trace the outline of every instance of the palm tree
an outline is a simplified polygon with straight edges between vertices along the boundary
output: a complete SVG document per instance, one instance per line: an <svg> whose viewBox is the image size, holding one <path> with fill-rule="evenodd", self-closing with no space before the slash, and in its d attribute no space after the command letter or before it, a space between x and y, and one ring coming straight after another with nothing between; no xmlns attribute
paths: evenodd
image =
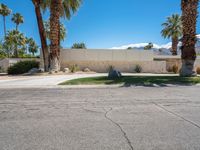
<svg viewBox="0 0 200 150"><path fill-rule="evenodd" d="M172 40L172 55L177 55L177 49L179 41L179 39L182 35L182 25L181 16L177 15L179 14L174 14L170 17L168 17L166 22L162 24L163 28L164 28L161 32L162 36L165 38L171 38Z"/></svg>
<svg viewBox="0 0 200 150"><path fill-rule="evenodd" d="M194 63L196 59L196 56L195 47L197 39L196 38L196 29L198 12L198 8L199 0L181 0L182 15L183 31L182 45L181 49L182 53L181 59L182 57L182 67L180 73L181 76L191 76L195 75L195 72L193 71L194 67Z"/></svg>
<svg viewBox="0 0 200 150"><path fill-rule="evenodd" d="M47 42L45 30L43 22L43 16L42 18L41 8L45 9L45 7L43 7L48 0L32 0L33 3L35 8L35 12L37 20L38 27L40 36L41 45L43 57L44 65L44 70L47 71L49 70L49 52Z"/></svg>
<svg viewBox="0 0 200 150"><path fill-rule="evenodd" d="M34 57L36 52L37 53L38 52L38 48L39 48L37 44L36 43L33 38L30 38L26 40L27 46L28 44L28 50L30 54L31 52Z"/></svg>
<svg viewBox="0 0 200 150"><path fill-rule="evenodd" d="M6 38L6 17L10 15L11 14L11 10L5 5L4 4L0 4L0 13L3 17L4 27L4 34Z"/></svg>
<svg viewBox="0 0 200 150"><path fill-rule="evenodd" d="M13 16L11 20L16 24L16 30L18 30L18 28L19 24L20 24L24 23L24 19L22 15L20 13L17 13L13 14Z"/></svg>
<svg viewBox="0 0 200 150"><path fill-rule="evenodd" d="M60 40L64 41L64 40L66 37L66 29L63 23L61 21L60 23ZM50 40L50 21L48 20L49 21L44 21L44 26L46 34L47 39Z"/></svg>
<svg viewBox="0 0 200 150"><path fill-rule="evenodd" d="M50 6L50 42L51 40L50 49L50 60L51 58L50 69L53 71L59 71L60 69L60 17L65 17L68 19L70 19L71 15L77 11L81 3L81 0L49 0L51 1Z"/></svg>
<svg viewBox="0 0 200 150"><path fill-rule="evenodd" d="M9 49L13 49L12 50L14 49L14 53L13 51L14 57L18 58L19 54L18 56L20 50L23 50L26 44L26 39L23 33L20 33L20 32L16 30L11 30L13 31L8 31L8 35L7 33L5 40L6 45L9 45Z"/></svg>

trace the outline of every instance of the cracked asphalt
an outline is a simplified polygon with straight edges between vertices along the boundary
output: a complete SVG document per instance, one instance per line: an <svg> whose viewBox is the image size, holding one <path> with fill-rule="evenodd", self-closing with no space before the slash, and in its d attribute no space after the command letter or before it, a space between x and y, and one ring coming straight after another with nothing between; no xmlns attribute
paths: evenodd
<svg viewBox="0 0 200 150"><path fill-rule="evenodd" d="M143 87L87 88L78 89L60 88L0 88L0 150L200 150L200 86L175 86L173 87Z"/></svg>

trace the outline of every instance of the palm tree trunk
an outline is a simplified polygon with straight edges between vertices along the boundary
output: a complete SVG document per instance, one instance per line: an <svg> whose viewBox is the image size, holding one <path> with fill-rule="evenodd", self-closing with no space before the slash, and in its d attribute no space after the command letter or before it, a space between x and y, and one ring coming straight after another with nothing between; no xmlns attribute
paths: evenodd
<svg viewBox="0 0 200 150"><path fill-rule="evenodd" d="M178 43L179 41L177 37L173 37L175 38L172 38L172 55L177 55L177 51Z"/></svg>
<svg viewBox="0 0 200 150"><path fill-rule="evenodd" d="M16 31L18 31L18 25L16 23Z"/></svg>
<svg viewBox="0 0 200 150"><path fill-rule="evenodd" d="M14 57L17 58L18 58L18 50L17 45L15 45L14 52Z"/></svg>
<svg viewBox="0 0 200 150"><path fill-rule="evenodd" d="M46 35L44 26L43 21L43 20L40 8L40 0L33 0L33 3L35 7L35 11L37 19L38 26L40 37L42 50L44 65L44 70L47 71L49 70L49 53L46 39Z"/></svg>
<svg viewBox="0 0 200 150"><path fill-rule="evenodd" d="M50 17L50 42L51 40L50 49L50 60L51 58L50 67L51 71L56 71L54 72L60 71L60 40L59 35L60 13L60 9L62 2L61 0L51 0L51 4L50 8L51 12Z"/></svg>
<svg viewBox="0 0 200 150"><path fill-rule="evenodd" d="M181 76L194 76L195 74L194 69L194 65L196 58L195 45L197 40L196 39L196 26L197 22L198 10L197 12L198 4L199 0L182 0L182 4L181 2L182 8L182 13L183 31L182 45L181 49L182 53L181 59L182 57L182 67L180 73Z"/></svg>
<svg viewBox="0 0 200 150"><path fill-rule="evenodd" d="M6 18L7 17L3 16L4 28L4 40L6 37Z"/></svg>

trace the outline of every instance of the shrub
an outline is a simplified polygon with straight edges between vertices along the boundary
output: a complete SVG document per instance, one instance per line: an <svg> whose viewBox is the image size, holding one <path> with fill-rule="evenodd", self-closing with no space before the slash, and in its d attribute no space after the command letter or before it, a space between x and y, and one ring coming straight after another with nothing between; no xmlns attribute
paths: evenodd
<svg viewBox="0 0 200 150"><path fill-rule="evenodd" d="M32 60L31 61L29 60L25 61L20 61L13 65L8 68L8 74L13 74L13 75L26 73L33 68L39 68L39 62Z"/></svg>
<svg viewBox="0 0 200 150"><path fill-rule="evenodd" d="M178 72L179 74L179 69L178 65L173 65L172 68L172 72L177 74Z"/></svg>
<svg viewBox="0 0 200 150"><path fill-rule="evenodd" d="M0 73L4 73L5 72L3 68L0 66Z"/></svg>
<svg viewBox="0 0 200 150"><path fill-rule="evenodd" d="M108 67L108 72L110 72L116 69L115 68L115 67L111 65Z"/></svg>
<svg viewBox="0 0 200 150"><path fill-rule="evenodd" d="M179 73L179 69L178 65L172 65L174 66L170 66L167 70L168 72L177 73L175 74Z"/></svg>
<svg viewBox="0 0 200 150"><path fill-rule="evenodd" d="M137 73L141 73L142 71L142 67L140 65L136 65L134 69L135 72Z"/></svg>
<svg viewBox="0 0 200 150"><path fill-rule="evenodd" d="M76 64L74 66L73 64L70 68L70 70L73 74L74 73L80 70L79 66Z"/></svg>
<svg viewBox="0 0 200 150"><path fill-rule="evenodd" d="M74 43L72 47L70 48L75 49L87 49L86 44L84 43Z"/></svg>
<svg viewBox="0 0 200 150"><path fill-rule="evenodd" d="M200 75L200 67L197 67L196 71L198 75L199 73Z"/></svg>

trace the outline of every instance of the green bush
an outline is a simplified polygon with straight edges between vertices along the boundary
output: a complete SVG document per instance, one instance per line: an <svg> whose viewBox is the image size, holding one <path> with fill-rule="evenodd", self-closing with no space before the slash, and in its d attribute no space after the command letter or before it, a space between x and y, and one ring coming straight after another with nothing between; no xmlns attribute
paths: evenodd
<svg viewBox="0 0 200 150"><path fill-rule="evenodd" d="M32 60L31 61L29 60L25 61L23 61L17 62L17 63L13 65L8 68L8 74L12 74L13 75L26 73L33 68L39 68L39 62Z"/></svg>
<svg viewBox="0 0 200 150"><path fill-rule="evenodd" d="M107 70L109 71L107 72L111 72L116 69L115 68L115 67L111 65L110 65Z"/></svg>
<svg viewBox="0 0 200 150"><path fill-rule="evenodd" d="M73 64L70 68L70 70L73 74L74 73L78 71L80 71L80 69L78 65L76 63L74 66Z"/></svg>

